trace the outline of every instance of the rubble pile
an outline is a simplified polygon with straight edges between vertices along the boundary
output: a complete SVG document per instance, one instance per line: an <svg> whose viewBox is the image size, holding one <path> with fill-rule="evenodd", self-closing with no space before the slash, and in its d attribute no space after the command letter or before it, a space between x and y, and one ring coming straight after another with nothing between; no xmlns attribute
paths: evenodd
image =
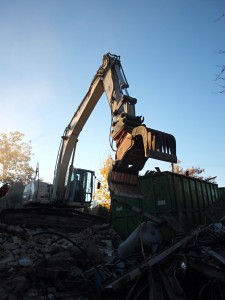
<svg viewBox="0 0 225 300"><path fill-rule="evenodd" d="M67 232L66 233L61 230L48 231L41 228L29 229L17 226L8 225L1 223L0 226L0 300L8 299L11 300L16 299L89 299L86 295L92 293L92 285L87 276L85 277L84 272L100 264L106 263L107 259L111 258L115 249L121 241L118 236L108 224L98 225L93 226L79 233ZM81 298L80 294L84 294Z"/></svg>
<svg viewBox="0 0 225 300"><path fill-rule="evenodd" d="M95 299L136 300L146 299L159 300L182 300L225 299L225 226L221 223L213 223L207 226L197 228L190 233L173 232L172 238L168 241L164 237L164 227L158 228L156 224L146 221L139 224L134 232L124 242L112 228L110 224L104 224L94 225L80 232L74 232L70 230L51 228L28 228L24 226L14 226L0 223L0 300L12 300L21 299L25 300L38 299L42 300L46 299L85 300Z"/></svg>

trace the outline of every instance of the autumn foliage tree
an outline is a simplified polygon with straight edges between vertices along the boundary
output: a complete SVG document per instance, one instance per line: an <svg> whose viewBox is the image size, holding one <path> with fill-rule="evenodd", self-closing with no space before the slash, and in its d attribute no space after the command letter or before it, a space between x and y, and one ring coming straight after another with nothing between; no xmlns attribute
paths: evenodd
<svg viewBox="0 0 225 300"><path fill-rule="evenodd" d="M110 168L112 164L112 160L111 156L108 156L105 160L103 166L99 171L101 176L100 181L101 185L99 189L97 191L95 195L94 199L98 204L107 208L108 210L110 207L111 202L110 198L110 194L108 186L108 175Z"/></svg>
<svg viewBox="0 0 225 300"><path fill-rule="evenodd" d="M12 185L19 182L25 184L30 180L32 175L34 171L32 167L30 166L30 162L32 154L32 149L30 143L24 142L24 134L18 131L15 131L8 134L2 133L0 135L0 183L8 183Z"/></svg>

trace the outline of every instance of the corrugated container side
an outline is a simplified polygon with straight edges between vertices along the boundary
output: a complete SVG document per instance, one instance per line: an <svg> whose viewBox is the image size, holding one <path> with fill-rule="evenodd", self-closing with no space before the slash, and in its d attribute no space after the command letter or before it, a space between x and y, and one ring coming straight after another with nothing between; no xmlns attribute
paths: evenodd
<svg viewBox="0 0 225 300"><path fill-rule="evenodd" d="M221 198L225 201L225 187L221 187L220 189L219 187L219 194Z"/></svg>
<svg viewBox="0 0 225 300"><path fill-rule="evenodd" d="M188 231L200 224L205 224L204 210L207 206L219 199L218 187L217 185L206 181L169 172L160 172L147 177L140 178L141 189L145 196L144 198L143 209L159 217L164 214L171 213L183 228ZM153 194L148 192L154 190Z"/></svg>
<svg viewBox="0 0 225 300"><path fill-rule="evenodd" d="M114 198L131 204L157 217L159 217L165 214L170 214L174 216L184 230L189 231L198 225L205 224L206 220L203 212L206 207L219 199L219 192L217 184L214 184L206 181L169 172L162 172L144 176L139 178L140 187L145 199L138 199L122 197L119 197L112 194L112 200ZM128 236L136 227L140 221L140 216L129 209L121 206L112 201L113 223L114 228L124 238Z"/></svg>
<svg viewBox="0 0 225 300"><path fill-rule="evenodd" d="M111 192L112 210L112 218L113 228L119 233L121 237L125 239L137 226L140 222L140 216L136 213L130 209L125 206L120 204L119 202L121 201L127 203L136 207L141 208L142 206L142 201L144 200L137 198L130 198L120 196L116 196L112 193Z"/></svg>

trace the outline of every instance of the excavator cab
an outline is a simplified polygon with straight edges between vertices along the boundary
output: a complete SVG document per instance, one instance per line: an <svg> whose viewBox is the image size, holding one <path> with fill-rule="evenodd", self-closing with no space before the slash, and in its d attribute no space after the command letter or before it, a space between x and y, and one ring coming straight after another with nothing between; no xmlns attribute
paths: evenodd
<svg viewBox="0 0 225 300"><path fill-rule="evenodd" d="M67 192L66 201L71 205L78 207L89 207L91 203L93 194L94 184L95 173L92 171L83 169L75 168L74 168L72 173L71 176L70 182L67 181Z"/></svg>

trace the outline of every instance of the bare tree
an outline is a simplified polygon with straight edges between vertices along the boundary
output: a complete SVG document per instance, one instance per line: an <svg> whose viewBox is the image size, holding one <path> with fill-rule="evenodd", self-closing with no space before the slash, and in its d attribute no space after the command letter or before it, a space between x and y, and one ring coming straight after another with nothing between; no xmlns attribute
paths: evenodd
<svg viewBox="0 0 225 300"><path fill-rule="evenodd" d="M203 174L205 171L203 168L191 166L193 167L184 169L181 165L181 161L179 159L177 164L172 164L171 169L172 172L175 173L179 174L196 178L207 181L214 183L216 183L215 178L216 180L216 176L210 177L212 176L206 177L204 177Z"/></svg>
<svg viewBox="0 0 225 300"><path fill-rule="evenodd" d="M219 93L225 93L225 65L223 64L221 65L216 66L218 67L220 71L219 72L216 76L216 79L214 79L220 83L221 91L220 89ZM215 20L214 22L217 22L221 20L225 15L223 12L222 15ZM225 51L223 50L219 50L218 53L221 54L225 54Z"/></svg>
<svg viewBox="0 0 225 300"><path fill-rule="evenodd" d="M178 163L172 165L172 172L175 173L184 175L201 179L204 179L202 175L202 172L203 174L205 170L203 168L197 167L192 166L194 167L184 169L181 165L180 166L181 162L182 161L178 160Z"/></svg>
<svg viewBox="0 0 225 300"><path fill-rule="evenodd" d="M225 74L225 65L223 64L221 65L216 66L220 69L220 71L216 76L216 81L222 82L222 84L220 84L221 88L221 91L218 93L225 93L225 76L224 78ZM218 53L223 54L225 54L225 51L223 50L219 50Z"/></svg>

